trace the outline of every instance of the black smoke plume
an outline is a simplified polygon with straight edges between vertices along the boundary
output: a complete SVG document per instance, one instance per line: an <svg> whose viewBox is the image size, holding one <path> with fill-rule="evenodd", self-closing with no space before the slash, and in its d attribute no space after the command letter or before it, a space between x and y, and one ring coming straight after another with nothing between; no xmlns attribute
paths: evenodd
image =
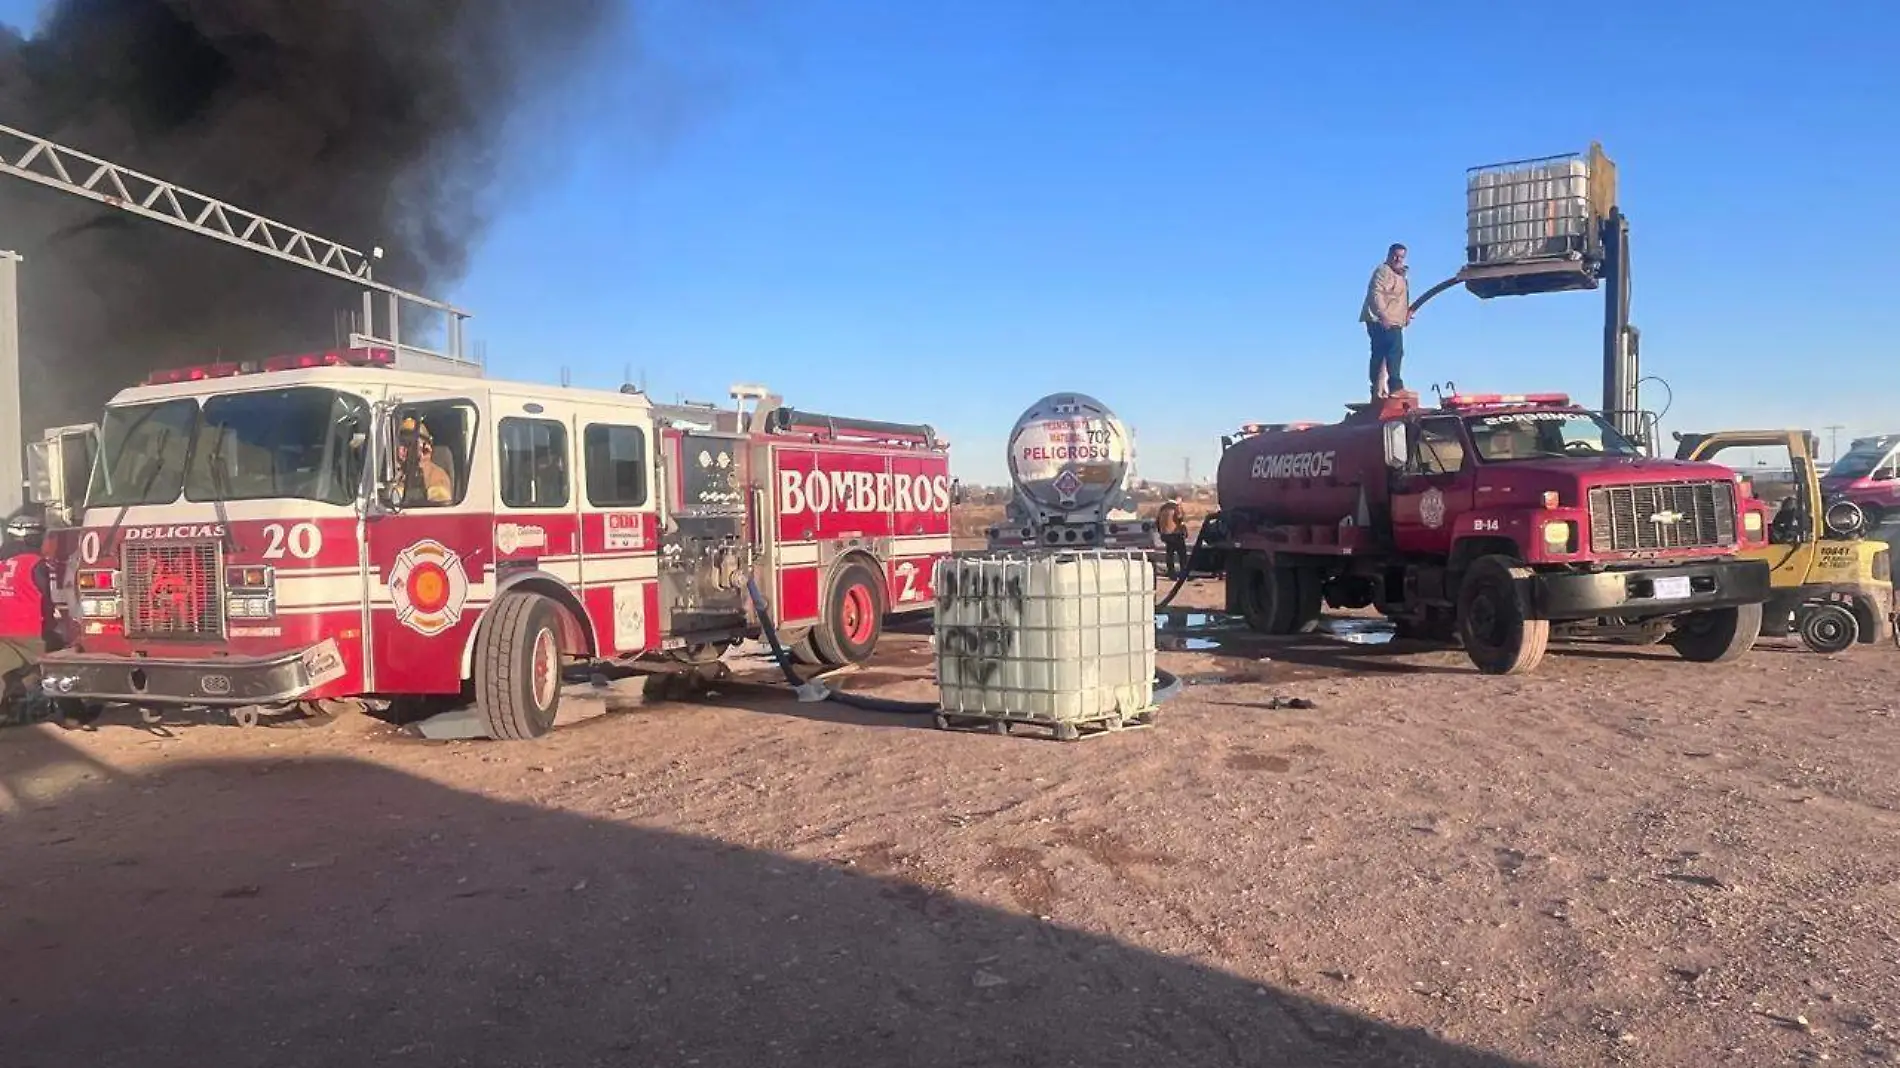
<svg viewBox="0 0 1900 1068"><path fill-rule="evenodd" d="M617 23L622 0L58 0L37 29L23 38L0 28L0 122L361 249L385 248L377 279L435 297L461 274L490 213L490 192L516 118L552 92L570 88ZM105 398L157 367L328 347L338 338L338 312L360 307L360 291L341 280L0 174L0 248L20 251L25 420L29 428L94 419Z"/></svg>

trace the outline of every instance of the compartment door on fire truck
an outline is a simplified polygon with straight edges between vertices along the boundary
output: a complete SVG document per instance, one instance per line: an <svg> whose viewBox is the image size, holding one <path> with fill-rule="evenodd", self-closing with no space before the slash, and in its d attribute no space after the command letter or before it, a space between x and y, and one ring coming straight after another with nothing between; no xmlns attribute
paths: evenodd
<svg viewBox="0 0 1900 1068"><path fill-rule="evenodd" d="M746 438L741 435L694 429L668 429L661 435L667 509L661 528L660 602L667 635L699 637L708 642L743 631L748 616L742 550L746 542L747 500Z"/></svg>
<svg viewBox="0 0 1900 1068"><path fill-rule="evenodd" d="M1392 518L1395 546L1400 552L1449 553L1453 537L1454 520L1471 509L1475 463L1467 448L1461 421L1458 417L1432 417L1419 420L1412 437L1412 466L1393 477Z"/></svg>
<svg viewBox="0 0 1900 1068"><path fill-rule="evenodd" d="M661 636L659 612L657 494L653 483L653 426L650 410L626 404L585 405L577 409L581 446L581 521L583 598L603 655L629 655L657 648Z"/></svg>
<svg viewBox="0 0 1900 1068"><path fill-rule="evenodd" d="M493 499L491 465L479 461L487 432L477 395L467 393L395 395L378 428L378 505L366 519L367 619L371 656L365 672L366 685L377 691L425 694L455 693L461 690L461 658L478 616L493 595L490 522Z"/></svg>

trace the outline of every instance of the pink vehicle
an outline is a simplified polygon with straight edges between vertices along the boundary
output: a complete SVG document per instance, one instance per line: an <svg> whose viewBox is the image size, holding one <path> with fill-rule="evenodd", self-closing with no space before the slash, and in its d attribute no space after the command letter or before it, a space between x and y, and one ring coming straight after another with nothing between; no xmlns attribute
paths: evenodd
<svg viewBox="0 0 1900 1068"><path fill-rule="evenodd" d="M1820 481L1824 499L1850 499L1864 511L1868 530L1875 529L1887 520L1900 519L1900 433L1855 439L1847 452L1839 456Z"/></svg>

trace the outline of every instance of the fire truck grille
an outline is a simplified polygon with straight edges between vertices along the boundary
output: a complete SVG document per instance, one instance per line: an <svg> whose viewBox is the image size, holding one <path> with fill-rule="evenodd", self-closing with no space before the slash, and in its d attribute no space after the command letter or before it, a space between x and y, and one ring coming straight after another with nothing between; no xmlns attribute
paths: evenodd
<svg viewBox="0 0 1900 1068"><path fill-rule="evenodd" d="M1588 491L1592 550L1598 552L1649 551L1731 546L1736 543L1734 489L1730 481L1706 481L1702 482L1642 484L1596 488Z"/></svg>
<svg viewBox="0 0 1900 1068"><path fill-rule="evenodd" d="M122 557L125 634L130 637L155 638L222 638L224 619L219 546L215 543L126 545Z"/></svg>

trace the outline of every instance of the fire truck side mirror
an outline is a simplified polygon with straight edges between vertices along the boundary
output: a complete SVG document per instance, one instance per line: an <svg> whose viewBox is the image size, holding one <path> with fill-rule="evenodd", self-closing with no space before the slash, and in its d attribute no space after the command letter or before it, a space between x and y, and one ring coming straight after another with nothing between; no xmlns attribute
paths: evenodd
<svg viewBox="0 0 1900 1068"><path fill-rule="evenodd" d="M950 503L954 506L959 506L964 503L966 495L959 478L951 480L950 495Z"/></svg>
<svg viewBox="0 0 1900 1068"><path fill-rule="evenodd" d="M397 479L397 466L395 425L396 404L388 402L380 402L375 407L373 429L376 463L376 484L374 488L374 499L383 508L393 511L399 507L394 491Z"/></svg>
<svg viewBox="0 0 1900 1068"><path fill-rule="evenodd" d="M53 476L52 443L43 440L29 443L27 449L27 496L31 502L45 506L57 506L65 503L57 500L56 485Z"/></svg>
<svg viewBox="0 0 1900 1068"><path fill-rule="evenodd" d="M1401 470L1408 466L1410 457L1408 448L1407 425L1402 421L1395 420L1384 423L1382 428L1383 432L1384 458L1388 467L1395 470Z"/></svg>

